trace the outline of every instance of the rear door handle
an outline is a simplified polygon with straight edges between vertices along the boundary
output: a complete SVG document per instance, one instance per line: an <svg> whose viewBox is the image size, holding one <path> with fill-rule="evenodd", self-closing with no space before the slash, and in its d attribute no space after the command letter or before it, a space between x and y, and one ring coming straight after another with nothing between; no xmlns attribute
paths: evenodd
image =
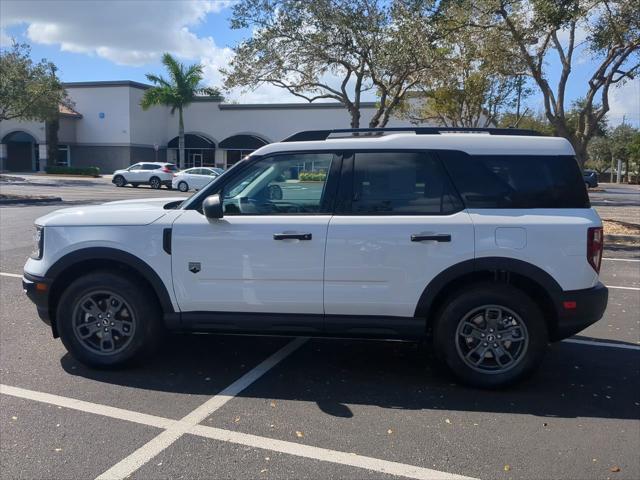
<svg viewBox="0 0 640 480"><path fill-rule="evenodd" d="M298 240L312 240L312 233L273 233L273 239L276 240L297 239Z"/></svg>
<svg viewBox="0 0 640 480"><path fill-rule="evenodd" d="M440 242L451 242L451 234L437 234L431 235L415 234L411 234L411 242L433 241Z"/></svg>

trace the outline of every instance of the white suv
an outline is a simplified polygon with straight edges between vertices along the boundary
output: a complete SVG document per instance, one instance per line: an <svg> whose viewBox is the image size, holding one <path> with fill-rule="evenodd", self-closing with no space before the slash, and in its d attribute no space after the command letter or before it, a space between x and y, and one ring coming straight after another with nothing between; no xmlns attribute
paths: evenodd
<svg viewBox="0 0 640 480"><path fill-rule="evenodd" d="M159 189L163 185L170 189L172 188L172 181L175 173L178 172L178 168L173 164L169 163L155 162L141 162L133 165L125 169L117 170L113 173L112 182L118 187L123 187L128 184L137 187L141 184L147 184L154 189Z"/></svg>
<svg viewBox="0 0 640 480"><path fill-rule="evenodd" d="M592 208L571 145L565 139L539 136L516 130L485 130L475 133L418 128L377 130L304 132L261 148L188 199L133 200L59 210L37 220L37 248L24 267L24 290L73 356L90 366L105 367L120 365L142 356L156 345L162 330L427 340L447 366L464 382L483 387L501 386L527 375L538 365L548 343L572 335L601 318L607 303L607 290L598 280L603 244L601 220Z"/></svg>

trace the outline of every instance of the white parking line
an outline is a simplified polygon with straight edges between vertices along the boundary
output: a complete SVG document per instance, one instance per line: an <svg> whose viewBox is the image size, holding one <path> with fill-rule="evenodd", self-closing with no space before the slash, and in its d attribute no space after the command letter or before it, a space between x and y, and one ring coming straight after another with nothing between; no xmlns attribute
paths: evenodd
<svg viewBox="0 0 640 480"><path fill-rule="evenodd" d="M230 443L338 464L360 468L367 470L421 480L478 480L473 478L401 463L388 461L366 456L264 437L195 424L181 420L176 420L74 399L0 384L0 394L51 404L75 410L166 429L164 433L159 435L147 444L149 451L153 449L159 453L185 433ZM191 421L206 413L203 408L206 403L184 418L192 416ZM292 352L294 341L284 347ZM282 349L267 360L271 360L282 351ZM111 478L105 476L110 470L98 477ZM287 355L283 355L278 361L282 360ZM299 347L302 343L294 347Z"/></svg>
<svg viewBox="0 0 640 480"><path fill-rule="evenodd" d="M172 444L192 427L198 424L229 401L306 342L308 338L299 338L292 341L279 350L213 397L184 417L179 423L172 426L147 443L99 476L97 480L108 480L123 479L130 475Z"/></svg>
<svg viewBox="0 0 640 480"><path fill-rule="evenodd" d="M133 411L118 408L51 394L47 393L34 391L8 385L0 384L0 394L3 394L53 405L80 411L155 427L166 429L172 427L177 421Z"/></svg>
<svg viewBox="0 0 640 480"><path fill-rule="evenodd" d="M212 427L196 425L190 433L213 439L282 453L365 469L372 471L415 479L428 480L470 480L472 478L411 465L388 461L359 455L291 442L268 438L227 430Z"/></svg>
<svg viewBox="0 0 640 480"><path fill-rule="evenodd" d="M640 287L631 287L619 286L615 286L607 285L607 288L612 289L629 290L636 291L640 291Z"/></svg>
<svg viewBox="0 0 640 480"><path fill-rule="evenodd" d="M14 274L10 273L0 272L0 276L10 277L15 278L22 278L23 276L24 275L18 274Z"/></svg>
<svg viewBox="0 0 640 480"><path fill-rule="evenodd" d="M624 349L635 350L640 351L640 345L621 344L603 341L586 340L569 338L562 341L568 343L580 344L596 346L601 347Z"/></svg>
<svg viewBox="0 0 640 480"><path fill-rule="evenodd" d="M610 261L632 262L639 263L640 261L640 259L633 259L615 258L603 257L603 260Z"/></svg>

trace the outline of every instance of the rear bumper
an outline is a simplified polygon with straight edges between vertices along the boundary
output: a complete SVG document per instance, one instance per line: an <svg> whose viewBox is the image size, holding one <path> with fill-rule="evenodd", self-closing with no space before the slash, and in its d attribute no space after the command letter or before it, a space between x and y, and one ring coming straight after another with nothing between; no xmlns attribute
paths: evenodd
<svg viewBox="0 0 640 480"><path fill-rule="evenodd" d="M560 298L556 300L558 312L558 323L554 331L551 332L551 339L555 341L569 337L581 331L601 319L605 311L608 300L608 290L606 286L599 282L595 287L588 289L563 292Z"/></svg>
<svg viewBox="0 0 640 480"><path fill-rule="evenodd" d="M50 280L45 278L32 275L25 272L22 279L23 290L27 296L36 306L38 314L43 322L50 326L52 325L50 312L49 311L49 292L51 284Z"/></svg>

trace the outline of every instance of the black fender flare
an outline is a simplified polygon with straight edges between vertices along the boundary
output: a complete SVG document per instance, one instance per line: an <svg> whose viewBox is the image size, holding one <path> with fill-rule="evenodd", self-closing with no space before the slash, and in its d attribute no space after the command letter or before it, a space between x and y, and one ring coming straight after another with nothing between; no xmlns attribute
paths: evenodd
<svg viewBox="0 0 640 480"><path fill-rule="evenodd" d="M562 288L552 276L540 268L526 261L505 257L483 257L464 261L450 267L438 274L425 288L418 302L415 313L416 317L425 318L427 317L435 301L447 286L456 280L470 274L484 271L514 273L527 278L541 286L549 295L557 311L559 302L563 292Z"/></svg>
<svg viewBox="0 0 640 480"><path fill-rule="evenodd" d="M119 249L107 247L88 247L71 252L58 259L48 270L45 276L53 285L58 277L66 270L82 262L90 260L104 260L117 262L123 264L137 272L140 276L147 280L155 292L165 314L170 314L175 312L167 287L152 267L142 260L134 255Z"/></svg>

